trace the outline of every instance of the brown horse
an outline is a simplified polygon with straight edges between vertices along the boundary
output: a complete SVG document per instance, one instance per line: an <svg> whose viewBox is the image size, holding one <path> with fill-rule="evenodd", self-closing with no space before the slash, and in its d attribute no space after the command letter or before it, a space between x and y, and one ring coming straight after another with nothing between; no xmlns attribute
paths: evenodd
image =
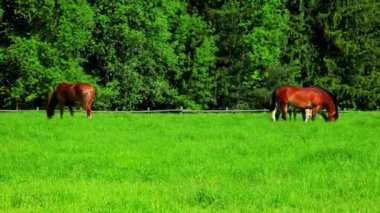
<svg viewBox="0 0 380 213"><path fill-rule="evenodd" d="M322 113L323 118L327 121L333 121L337 120L339 116L337 106L337 101L334 95L328 91L320 87L313 86L307 87L288 86L284 86L275 90L272 94L272 104L271 108L273 121L276 121L281 113L282 117L285 121L287 119L288 107L291 106L294 108L301 109L308 113L308 109L311 109L311 119L314 120L317 114L321 108L325 108L328 114L328 116ZM281 109L281 112L276 112Z"/></svg>
<svg viewBox="0 0 380 213"><path fill-rule="evenodd" d="M53 118L55 108L58 104L60 111L60 116L62 119L63 115L64 106L68 106L71 116L74 114L73 107L78 101L86 112L88 117L92 117L92 113L91 106L92 108L92 103L95 97L95 88L91 84L87 83L80 83L74 84L64 83L60 83L53 92L49 94L48 102L46 111L48 118Z"/></svg>

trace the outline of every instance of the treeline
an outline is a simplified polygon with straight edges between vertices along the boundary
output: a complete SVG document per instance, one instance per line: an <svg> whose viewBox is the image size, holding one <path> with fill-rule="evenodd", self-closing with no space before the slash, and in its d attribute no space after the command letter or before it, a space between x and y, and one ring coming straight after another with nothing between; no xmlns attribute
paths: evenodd
<svg viewBox="0 0 380 213"><path fill-rule="evenodd" d="M71 82L88 81L97 86L97 98L94 104L95 109L160 109L178 107L197 109L215 109L228 107L232 109L263 108L268 102L271 91L277 87L286 84L322 86L336 94L341 108L369 110L378 109L380 105L380 3L376 0L337 0L333 1L311 0L154 0L145 1L131 0L1 0L0 5L0 108L15 109L45 108L48 93L61 81Z"/></svg>

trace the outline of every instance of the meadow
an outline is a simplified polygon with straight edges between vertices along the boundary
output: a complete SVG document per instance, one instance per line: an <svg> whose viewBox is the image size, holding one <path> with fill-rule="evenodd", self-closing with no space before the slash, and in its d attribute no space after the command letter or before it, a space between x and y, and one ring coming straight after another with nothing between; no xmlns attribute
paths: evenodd
<svg viewBox="0 0 380 213"><path fill-rule="evenodd" d="M313 122L304 123L300 120L272 122L269 113L173 114L94 113L93 119L87 119L82 111L71 118L67 112L62 120L57 115L49 121L43 111L35 112L0 113L0 212L306 212L380 212L379 164L380 112L356 112L342 113L337 122L327 123L320 118Z"/></svg>

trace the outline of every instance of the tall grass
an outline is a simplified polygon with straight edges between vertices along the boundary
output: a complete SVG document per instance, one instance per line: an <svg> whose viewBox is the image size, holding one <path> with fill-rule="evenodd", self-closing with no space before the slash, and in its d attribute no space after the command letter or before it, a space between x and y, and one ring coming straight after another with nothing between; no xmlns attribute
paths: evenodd
<svg viewBox="0 0 380 213"><path fill-rule="evenodd" d="M47 119L42 112L0 113L0 212L23 212L27 211L46 212L195 212L309 211L344 212L379 212L379 153L380 112L359 112L342 114L338 122L326 123L319 118L314 122L305 123L298 121L272 123L269 114L127 114L95 113L93 119L86 119L84 113L78 113L73 117Z"/></svg>

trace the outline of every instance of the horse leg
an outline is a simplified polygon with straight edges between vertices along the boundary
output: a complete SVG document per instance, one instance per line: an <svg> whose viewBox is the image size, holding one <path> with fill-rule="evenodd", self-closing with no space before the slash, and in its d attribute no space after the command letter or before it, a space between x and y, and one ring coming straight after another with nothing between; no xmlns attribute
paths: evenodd
<svg viewBox="0 0 380 213"><path fill-rule="evenodd" d="M303 121L307 122L305 121L306 119L306 109L302 109L301 112L302 113L302 117Z"/></svg>
<svg viewBox="0 0 380 213"><path fill-rule="evenodd" d="M311 115L311 120L313 120L314 121L317 114L320 108L320 106L316 106L314 107L313 107Z"/></svg>
<svg viewBox="0 0 380 213"><path fill-rule="evenodd" d="M309 120L310 116L310 111L312 110L308 109L303 109L302 112L303 120L305 123Z"/></svg>
<svg viewBox="0 0 380 213"><path fill-rule="evenodd" d="M89 103L88 106L88 107L90 111L90 117L92 117L92 106L94 99L92 98Z"/></svg>
<svg viewBox="0 0 380 213"><path fill-rule="evenodd" d="M70 115L73 116L74 115L74 111L72 106L69 106Z"/></svg>
<svg viewBox="0 0 380 213"><path fill-rule="evenodd" d="M303 109L302 112L303 121L306 123L311 117L311 111L313 110L309 109Z"/></svg>
<svg viewBox="0 0 380 213"><path fill-rule="evenodd" d="M287 104L282 104L282 116L283 120L287 120L288 106Z"/></svg>
<svg viewBox="0 0 380 213"><path fill-rule="evenodd" d="M278 112L276 115L276 120L278 120L281 113L282 112Z"/></svg>
<svg viewBox="0 0 380 213"><path fill-rule="evenodd" d="M279 105L276 103L274 110L272 112L272 118L274 122L278 120L281 113L281 111L279 111Z"/></svg>
<svg viewBox="0 0 380 213"><path fill-rule="evenodd" d="M64 105L63 104L59 104L60 113L60 117L63 118Z"/></svg>
<svg viewBox="0 0 380 213"><path fill-rule="evenodd" d="M91 118L92 116L92 111L90 106L87 106L86 113L87 111L87 117Z"/></svg>
<svg viewBox="0 0 380 213"><path fill-rule="evenodd" d="M329 119L329 115L328 117L325 113L321 113L321 114L325 121L328 121Z"/></svg>
<svg viewBox="0 0 380 213"><path fill-rule="evenodd" d="M292 116L293 114L293 119L295 115L293 110L291 109L290 108L288 112L289 116L289 120L292 120Z"/></svg>
<svg viewBox="0 0 380 213"><path fill-rule="evenodd" d="M274 122L277 120L276 112L277 110L277 104L272 112L272 118Z"/></svg>
<svg viewBox="0 0 380 213"><path fill-rule="evenodd" d="M309 118L308 113L308 109L303 109L305 110L302 110L303 121L306 123L307 122Z"/></svg>
<svg viewBox="0 0 380 213"><path fill-rule="evenodd" d="M86 111L87 117L91 118L92 117L91 102L92 101L86 102L88 103L84 102L82 104L82 108Z"/></svg>
<svg viewBox="0 0 380 213"><path fill-rule="evenodd" d="M307 120L311 119L312 115L312 110L310 109L306 109L305 114L306 112L306 118Z"/></svg>

